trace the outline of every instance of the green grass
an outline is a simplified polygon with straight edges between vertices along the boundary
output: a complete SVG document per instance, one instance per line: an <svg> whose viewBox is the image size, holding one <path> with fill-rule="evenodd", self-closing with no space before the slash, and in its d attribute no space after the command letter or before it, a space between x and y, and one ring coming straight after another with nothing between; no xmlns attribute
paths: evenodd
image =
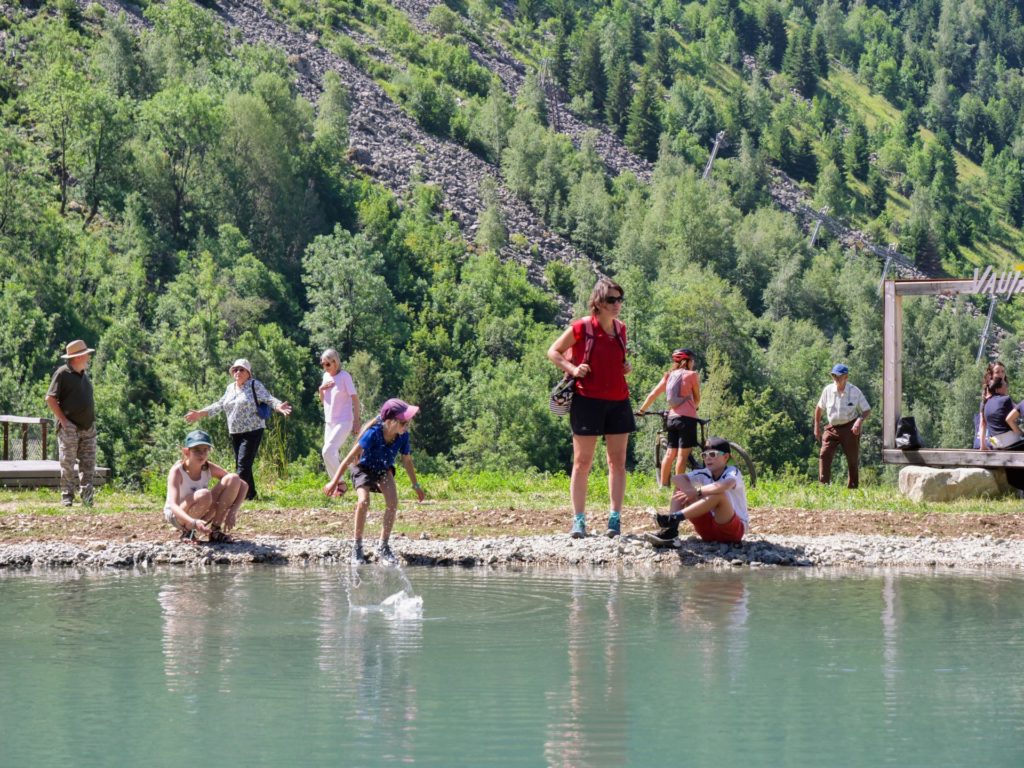
<svg viewBox="0 0 1024 768"><path fill-rule="evenodd" d="M1019 512L1021 502L1015 497L961 500L956 502L915 504L901 495L895 486L886 482L865 485L851 492L838 482L828 487L803 478L760 479L756 488L747 489L750 507L770 507L806 510L851 510L884 512L998 514ZM564 511L568 505L568 477L563 473L552 474L533 472L456 472L444 475L421 474L419 478L433 504L455 511L491 510ZM303 471L285 479L261 480L261 498L246 507L260 510L320 508L340 502L327 502L321 490L325 475ZM43 515L59 515L63 513L56 490L0 490L0 517L27 512ZM94 511L97 515L142 511L150 507L156 513L162 506L163 494L153 490L146 492L103 488L98 492ZM666 504L667 492L658 489L649 473L631 473L628 481L626 503L627 508L660 507ZM602 472L594 471L589 485L588 508L600 509L607 504L607 479ZM404 502L413 497L408 481L400 469L398 476L399 493ZM347 507L355 497L349 494L340 504ZM83 508L75 506L74 511L80 514Z"/></svg>

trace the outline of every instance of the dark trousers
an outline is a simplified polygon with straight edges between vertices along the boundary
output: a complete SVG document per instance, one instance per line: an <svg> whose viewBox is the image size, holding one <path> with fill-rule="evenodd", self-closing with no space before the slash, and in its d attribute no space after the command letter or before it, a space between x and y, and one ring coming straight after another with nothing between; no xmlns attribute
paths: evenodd
<svg viewBox="0 0 1024 768"><path fill-rule="evenodd" d="M853 422L841 425L829 425L824 429L819 457L819 481L824 484L830 484L832 465L836 450L841 446L848 464L848 488L853 489L857 488L859 484L859 450L860 436L853 433Z"/></svg>
<svg viewBox="0 0 1024 768"><path fill-rule="evenodd" d="M247 500L255 499L257 495L252 470L264 432L263 428L248 432L231 434L236 461L236 472L248 485Z"/></svg>

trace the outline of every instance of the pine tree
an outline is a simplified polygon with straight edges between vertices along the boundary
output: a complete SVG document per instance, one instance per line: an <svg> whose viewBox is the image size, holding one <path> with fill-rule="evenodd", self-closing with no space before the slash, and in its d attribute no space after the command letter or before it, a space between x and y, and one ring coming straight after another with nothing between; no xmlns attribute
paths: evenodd
<svg viewBox="0 0 1024 768"><path fill-rule="evenodd" d="M593 108L603 111L607 90L607 84L601 51L600 39L596 25L592 25L584 34L578 57L573 67L570 88L572 94L580 96L590 92Z"/></svg>
<svg viewBox="0 0 1024 768"><path fill-rule="evenodd" d="M867 175L867 182L869 189L868 205L870 213L874 216L879 216L886 208L888 195L886 180L876 167L870 166Z"/></svg>
<svg viewBox="0 0 1024 768"><path fill-rule="evenodd" d="M645 68L642 73L629 110L629 117L625 140L627 147L652 162L656 159L661 127L656 85L649 71Z"/></svg>
<svg viewBox="0 0 1024 768"><path fill-rule="evenodd" d="M608 74L608 92L605 107L605 114L608 124L618 135L622 136L625 130L632 96L629 67L629 63L622 58L618 58Z"/></svg>
<svg viewBox="0 0 1024 768"><path fill-rule="evenodd" d="M867 178L869 158L868 133L863 123L858 119L853 121L845 138L843 146L843 157L846 171L855 178L863 181Z"/></svg>

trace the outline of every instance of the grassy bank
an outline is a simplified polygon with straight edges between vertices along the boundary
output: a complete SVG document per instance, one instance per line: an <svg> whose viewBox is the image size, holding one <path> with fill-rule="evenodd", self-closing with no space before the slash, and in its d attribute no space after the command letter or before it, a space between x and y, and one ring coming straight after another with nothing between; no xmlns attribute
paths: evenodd
<svg viewBox="0 0 1024 768"><path fill-rule="evenodd" d="M871 484L851 492L840 484L827 486L801 479L763 479L747 492L751 508L915 513L1006 514L1021 511L1021 500L1010 496L994 499L973 499L947 503L913 503L902 496L893 484ZM420 480L428 494L426 505L457 512L489 511L567 513L568 477L562 474L478 472L455 472L444 475L420 474ZM260 479L262 498L246 506L264 511L330 509L348 513L356 497L351 491L340 500L326 500L320 489L325 477L308 471L275 481ZM4 490L0 490L0 516L28 513L59 516L64 513L56 489L24 490ZM99 491L93 513L102 515L161 509L164 496L155 489L140 493L105 487ZM667 503L667 491L658 489L648 473L632 473L628 482L626 508L664 507ZM596 472L591 479L587 508L594 513L607 509L607 482L605 476ZM402 504L409 504L413 497L406 478L400 471L398 482ZM84 511L76 504L74 512Z"/></svg>

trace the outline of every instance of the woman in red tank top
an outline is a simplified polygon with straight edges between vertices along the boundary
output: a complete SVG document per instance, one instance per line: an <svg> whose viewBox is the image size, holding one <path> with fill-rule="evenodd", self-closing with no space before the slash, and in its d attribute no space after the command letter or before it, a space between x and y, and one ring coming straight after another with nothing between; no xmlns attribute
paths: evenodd
<svg viewBox="0 0 1024 768"><path fill-rule="evenodd" d="M632 370L626 356L626 328L618 319L624 298L624 290L609 278L600 278L590 296L591 316L574 321L549 348L547 355L554 365L577 381L570 411L574 453L570 490L574 519L571 535L575 538L585 537L585 508L588 479L599 437L604 436L607 456L610 509L606 536L612 537L620 534L620 518L626 483L626 458L629 435L636 427L625 376Z"/></svg>

